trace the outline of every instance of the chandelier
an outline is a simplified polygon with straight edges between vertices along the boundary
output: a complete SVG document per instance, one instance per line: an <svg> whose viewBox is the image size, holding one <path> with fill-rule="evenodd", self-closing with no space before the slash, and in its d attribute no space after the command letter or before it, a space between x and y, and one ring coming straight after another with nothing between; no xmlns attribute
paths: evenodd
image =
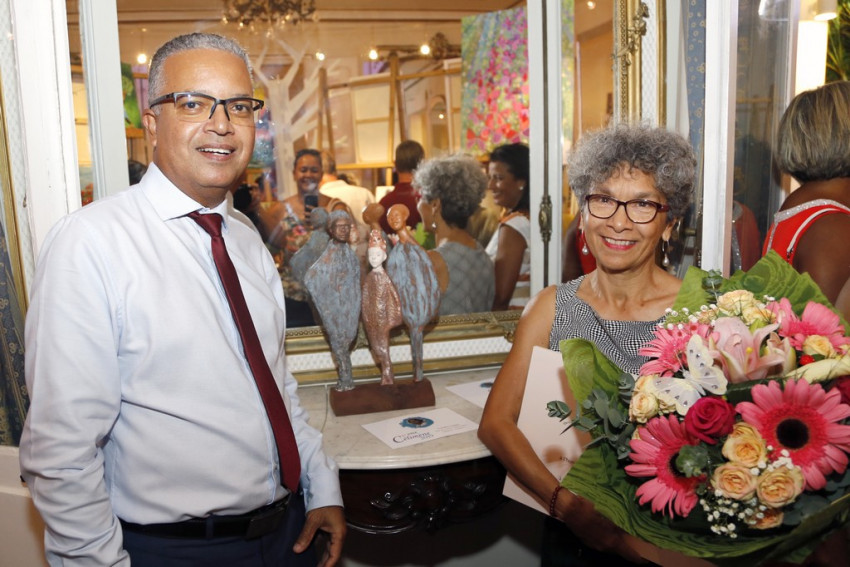
<svg viewBox="0 0 850 567"><path fill-rule="evenodd" d="M223 22L228 23L235 23L242 27L251 26L255 24L262 24L270 26L282 26L288 24L295 24L305 20L311 20L315 18L315 0L224 0Z"/></svg>

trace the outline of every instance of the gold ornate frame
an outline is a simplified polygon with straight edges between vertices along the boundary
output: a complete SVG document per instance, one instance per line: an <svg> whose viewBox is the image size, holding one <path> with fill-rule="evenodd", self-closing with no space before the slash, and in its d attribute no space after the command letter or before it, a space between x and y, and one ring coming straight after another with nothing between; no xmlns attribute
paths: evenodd
<svg viewBox="0 0 850 567"><path fill-rule="evenodd" d="M487 312L439 317L438 321L426 328L425 335L425 343L496 338L501 337L511 343L520 314L519 309L500 312ZM428 359L424 360L424 371L429 372L470 369L499 365L503 360L506 352L501 351L472 354L447 358ZM328 352L329 347L319 327L307 327L288 330L285 345L288 357ZM333 367L316 371L294 372L300 383L334 381L338 375ZM354 379L368 379L380 376L380 369L374 364L353 367ZM405 330L400 330L391 337L391 346L409 344L409 338ZM411 362L394 362L394 370L397 375L409 375L412 371ZM355 348L365 348L368 344L362 327L355 342Z"/></svg>
<svg viewBox="0 0 850 567"><path fill-rule="evenodd" d="M614 35L615 103L615 120L633 122L641 119L641 52L642 40L647 30L646 20L649 16L649 9L646 3L641 0L615 0Z"/></svg>

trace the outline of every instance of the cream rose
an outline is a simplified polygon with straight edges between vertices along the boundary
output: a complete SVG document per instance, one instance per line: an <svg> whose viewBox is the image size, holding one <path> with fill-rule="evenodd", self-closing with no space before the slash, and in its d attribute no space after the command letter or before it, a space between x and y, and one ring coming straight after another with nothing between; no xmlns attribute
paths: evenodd
<svg viewBox="0 0 850 567"><path fill-rule="evenodd" d="M736 316L742 314L745 310L758 307L752 292L745 290L733 290L722 295L717 299L716 306L723 314Z"/></svg>
<svg viewBox="0 0 850 567"><path fill-rule="evenodd" d="M753 497L756 491L757 483L757 477L752 474L751 468L737 463L727 463L718 467L713 473L711 483L713 488L721 493L724 497L739 500L747 500Z"/></svg>
<svg viewBox="0 0 850 567"><path fill-rule="evenodd" d="M649 392L635 390L630 401L629 412L629 416L631 420L642 424L646 423L648 419L655 417L658 413L659 406L658 401L655 395Z"/></svg>
<svg viewBox="0 0 850 567"><path fill-rule="evenodd" d="M836 352L829 339L820 335L809 335L803 342L802 349L805 354L812 355L820 355L827 358L836 356Z"/></svg>
<svg viewBox="0 0 850 567"><path fill-rule="evenodd" d="M755 428L748 424L739 422L734 425L732 433L728 436L722 448L722 454L731 462L752 468L766 465L767 455L766 444Z"/></svg>
<svg viewBox="0 0 850 567"><path fill-rule="evenodd" d="M772 313L766 309L754 303L744 307L740 315L744 322L749 326L753 325L755 323L761 323L761 327L774 322L774 318Z"/></svg>
<svg viewBox="0 0 850 567"><path fill-rule="evenodd" d="M804 485L804 478L800 468L795 466L791 468L782 466L770 471L764 472L758 479L757 494L759 501L770 508L781 508L791 503L802 493Z"/></svg>
<svg viewBox="0 0 850 567"><path fill-rule="evenodd" d="M769 508L760 512L759 512L750 518L747 522L751 528L763 530L779 527L782 523L785 514L780 510Z"/></svg>

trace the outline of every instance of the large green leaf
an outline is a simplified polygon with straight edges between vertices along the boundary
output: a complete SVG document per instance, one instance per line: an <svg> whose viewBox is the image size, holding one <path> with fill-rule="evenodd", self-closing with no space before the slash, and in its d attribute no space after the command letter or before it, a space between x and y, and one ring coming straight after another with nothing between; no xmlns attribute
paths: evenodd
<svg viewBox="0 0 850 567"><path fill-rule="evenodd" d="M772 250L746 272L738 271L720 284L720 292L724 293L737 289L746 289L752 292L759 301L766 295L777 299L787 297L799 315L810 300L829 307L841 317L840 312L835 309L808 273L801 274ZM707 305L713 301L703 287L703 281L708 272L692 266L687 272L674 305L674 309L680 310L685 306L693 312L698 311L702 305ZM842 316L841 320L846 330L850 328Z"/></svg>

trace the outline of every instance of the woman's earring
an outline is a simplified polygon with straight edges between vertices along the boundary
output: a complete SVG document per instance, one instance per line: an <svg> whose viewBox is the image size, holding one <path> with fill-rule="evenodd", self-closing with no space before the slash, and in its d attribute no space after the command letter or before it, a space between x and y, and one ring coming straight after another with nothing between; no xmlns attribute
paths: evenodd
<svg viewBox="0 0 850 567"><path fill-rule="evenodd" d="M589 250L587 246L586 242L582 244L581 251L582 255L588 256L587 255L589 254Z"/></svg>
<svg viewBox="0 0 850 567"><path fill-rule="evenodd" d="M667 253L668 247L668 241L663 240L661 244L662 258L662 266L666 268L670 266L670 261Z"/></svg>

